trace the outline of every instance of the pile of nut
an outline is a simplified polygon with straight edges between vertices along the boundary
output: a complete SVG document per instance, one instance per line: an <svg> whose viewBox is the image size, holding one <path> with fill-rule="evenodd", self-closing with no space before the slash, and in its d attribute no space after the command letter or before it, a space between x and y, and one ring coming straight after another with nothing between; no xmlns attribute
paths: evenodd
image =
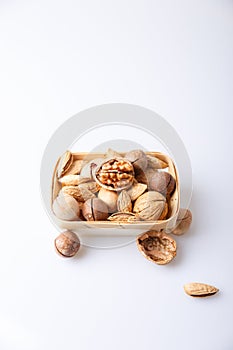
<svg viewBox="0 0 233 350"><path fill-rule="evenodd" d="M68 151L61 157L57 168L56 179L62 187L53 202L53 211L58 218L71 221L76 220L81 220L94 221L105 220L125 222L146 221L165 220L169 212L169 198L174 191L176 186L176 182L172 175L163 169L168 168L168 164L158 158L146 154L141 150L134 150L126 153L124 157L112 150L110 148L103 158L94 159L90 161L74 159L73 154Z"/></svg>
<svg viewBox="0 0 233 350"><path fill-rule="evenodd" d="M127 153L123 156L110 149L102 158L87 160L76 159L72 153L68 151L61 157L57 165L54 184L58 184L57 188L53 187L53 201L52 206L54 214L61 220L74 221L84 220L89 221L95 221L108 220L113 222L132 223L143 221L167 220L170 216L170 198L176 188L176 180L167 170L169 165L160 159L145 153L141 150L134 150ZM152 230L144 233L137 238L137 245L140 251L147 259L160 265L168 264L176 255L176 241L165 232ZM67 230L55 240L56 249L62 256L74 256L79 249L80 243L76 234ZM192 213L187 209L180 209L172 234L181 235L187 231L192 221Z"/></svg>

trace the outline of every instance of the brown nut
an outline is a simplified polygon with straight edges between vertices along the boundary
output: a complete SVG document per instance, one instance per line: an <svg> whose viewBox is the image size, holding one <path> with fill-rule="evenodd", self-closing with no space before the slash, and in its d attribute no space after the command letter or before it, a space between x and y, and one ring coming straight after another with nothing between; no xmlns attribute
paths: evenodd
<svg viewBox="0 0 233 350"><path fill-rule="evenodd" d="M143 171L144 170L137 170L137 173L135 174L135 178L138 183L140 183L144 184L148 186L150 181L150 180L157 170L155 170L151 168L148 167L148 168Z"/></svg>
<svg viewBox="0 0 233 350"><path fill-rule="evenodd" d="M152 230L147 232L143 234L137 238L137 245L140 252L149 260L157 264L162 265L169 263L176 255L176 243L174 239L168 235L162 232L157 232Z"/></svg>
<svg viewBox="0 0 233 350"><path fill-rule="evenodd" d="M164 209L158 220L165 220L167 216L168 212L168 205L166 201L164 208Z"/></svg>
<svg viewBox="0 0 233 350"><path fill-rule="evenodd" d="M119 222L123 222L132 223L138 221L140 221L139 217L136 214L128 212L117 212L108 217L109 222L110 221Z"/></svg>
<svg viewBox="0 0 233 350"><path fill-rule="evenodd" d="M158 169L163 169L168 167L168 164L158 158L154 156L147 155L148 164L148 168L149 167L155 170Z"/></svg>
<svg viewBox="0 0 233 350"><path fill-rule="evenodd" d="M129 160L133 165L135 172L142 170L145 170L147 167L148 162L146 154L141 150L133 150L125 154L125 159Z"/></svg>
<svg viewBox="0 0 233 350"><path fill-rule="evenodd" d="M69 169L72 164L73 160L73 156L71 152L69 151L67 151L60 157L59 162L57 168L57 177L59 178L65 174L68 169Z"/></svg>
<svg viewBox="0 0 233 350"><path fill-rule="evenodd" d="M108 190L104 188L101 188L98 193L98 198L105 202L108 208L108 212L111 213L115 212L117 209L117 201L118 197L117 192Z"/></svg>
<svg viewBox="0 0 233 350"><path fill-rule="evenodd" d="M132 205L131 198L127 191L125 190L121 190L123 191L119 194L117 202L117 208L119 212L131 212L132 210Z"/></svg>
<svg viewBox="0 0 233 350"><path fill-rule="evenodd" d="M84 186L84 187L81 185L77 185L79 186L64 186L61 191L65 194L67 194L71 196L80 202L83 202L91 198L95 198L95 194L93 193L88 189Z"/></svg>
<svg viewBox="0 0 233 350"><path fill-rule="evenodd" d="M74 160L69 168L65 171L65 175L79 175L82 169L87 163L87 161L83 160Z"/></svg>
<svg viewBox="0 0 233 350"><path fill-rule="evenodd" d="M188 231L189 228L192 222L192 214L190 210L181 208L179 211L175 229L173 229L171 233L177 235L181 235Z"/></svg>
<svg viewBox="0 0 233 350"><path fill-rule="evenodd" d="M109 160L105 160L100 166L97 166L93 172L93 176L99 185L109 190L119 191L126 188L130 187L134 179L134 170L132 164L128 161L124 159L118 158L114 158Z"/></svg>
<svg viewBox="0 0 233 350"><path fill-rule="evenodd" d="M84 217L87 221L91 221L106 220L108 217L108 209L107 205L100 199L98 198L94 198L87 200L83 205L82 209L82 213Z"/></svg>
<svg viewBox="0 0 233 350"><path fill-rule="evenodd" d="M73 257L78 251L80 247L80 241L77 235L73 232L68 230L60 234L54 241L55 247L58 253L64 257Z"/></svg>
<svg viewBox="0 0 233 350"><path fill-rule="evenodd" d="M202 283L198 283L194 282L195 283L189 283L184 285L184 289L186 293L187 294L194 297L204 297L216 294L219 290L219 289L213 286Z"/></svg>
<svg viewBox="0 0 233 350"><path fill-rule="evenodd" d="M54 213L59 219L64 220L70 221L77 220L79 219L80 209L79 204L73 197L68 194L64 193L61 189L58 196L54 201L52 207Z"/></svg>
<svg viewBox="0 0 233 350"><path fill-rule="evenodd" d="M153 191L148 191L142 195L135 201L133 209L133 212L138 214L141 220L145 220L154 221L159 219L163 212L165 207L166 202L166 198L161 194L159 192Z"/></svg>
<svg viewBox="0 0 233 350"><path fill-rule="evenodd" d="M159 192L165 195L170 195L174 191L176 183L175 180L171 174L166 172L155 172L153 176L150 178L149 185L149 189L155 191Z"/></svg>
<svg viewBox="0 0 233 350"><path fill-rule="evenodd" d="M147 187L147 185L142 183L137 183L136 179L135 181L132 186L133 187L130 187L127 191L130 196L132 202L133 201L134 201L139 197L146 191Z"/></svg>

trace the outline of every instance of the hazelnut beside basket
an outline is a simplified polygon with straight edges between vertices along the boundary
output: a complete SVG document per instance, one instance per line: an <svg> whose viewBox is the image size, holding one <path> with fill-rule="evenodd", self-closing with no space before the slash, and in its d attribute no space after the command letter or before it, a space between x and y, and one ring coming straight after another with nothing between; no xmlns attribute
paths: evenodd
<svg viewBox="0 0 233 350"><path fill-rule="evenodd" d="M178 173L175 164L169 156L158 152L144 152L140 150L135 150L125 153L118 153L110 149L105 154L93 153L77 153L65 152L59 159L55 167L52 182L52 190L51 205L57 225L63 229L78 233L80 229L89 229L89 233L97 234L97 229L115 228L122 229L117 235L126 235L137 236L134 230L135 228L145 230L147 237L151 235L151 242L156 240L157 244L147 245L142 239L144 234L137 238L138 249L150 260L160 264L168 263L176 255L176 245L172 245L172 257L168 254L167 233L181 234L188 229L191 221L187 216L188 210L180 209L180 193ZM69 256L68 252L62 256ZM169 259L165 258L169 255Z"/></svg>

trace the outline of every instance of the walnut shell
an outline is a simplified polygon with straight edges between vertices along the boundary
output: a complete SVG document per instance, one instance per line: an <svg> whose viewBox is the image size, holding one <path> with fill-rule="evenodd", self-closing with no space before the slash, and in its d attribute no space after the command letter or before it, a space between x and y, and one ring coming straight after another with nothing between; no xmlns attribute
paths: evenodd
<svg viewBox="0 0 233 350"><path fill-rule="evenodd" d="M140 252L149 260L157 264L162 265L169 263L176 255L176 243L174 239L168 235L162 232L157 232L152 230L145 233L141 235L137 238L137 245Z"/></svg>
<svg viewBox="0 0 233 350"><path fill-rule="evenodd" d="M106 220L108 217L108 208L107 206L101 199L97 198L91 198L84 203L82 209L82 213L85 219L88 221Z"/></svg>
<svg viewBox="0 0 233 350"><path fill-rule="evenodd" d="M99 185L109 190L120 191L130 187L134 179L134 170L132 164L128 161L124 159L120 158L115 158L106 160L99 166L97 166L93 172L93 176Z"/></svg>

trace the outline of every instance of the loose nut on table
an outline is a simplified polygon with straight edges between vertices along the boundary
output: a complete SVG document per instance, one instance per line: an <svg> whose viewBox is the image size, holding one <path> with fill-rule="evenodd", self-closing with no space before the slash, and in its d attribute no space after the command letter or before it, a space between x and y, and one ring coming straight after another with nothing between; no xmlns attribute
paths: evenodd
<svg viewBox="0 0 233 350"><path fill-rule="evenodd" d="M144 233L137 238L137 245L140 252L149 260L157 264L162 265L169 263L176 255L176 242L173 238L166 234L162 232L157 232L152 230Z"/></svg>
<svg viewBox="0 0 233 350"><path fill-rule="evenodd" d="M194 297L204 297L216 294L219 290L219 289L213 286L206 284L202 283L198 283L194 282L196 283L189 283L184 285L184 289L186 293L187 294Z"/></svg>
<svg viewBox="0 0 233 350"><path fill-rule="evenodd" d="M192 222L192 214L190 210L181 208L179 211L178 216L176 223L176 227L171 231L171 233L177 235L181 235L188 231L189 228Z"/></svg>
<svg viewBox="0 0 233 350"><path fill-rule="evenodd" d="M54 240L55 247L57 252L64 257L73 257L78 251L80 247L80 241L78 237L74 232L70 231L66 231L62 233Z"/></svg>

